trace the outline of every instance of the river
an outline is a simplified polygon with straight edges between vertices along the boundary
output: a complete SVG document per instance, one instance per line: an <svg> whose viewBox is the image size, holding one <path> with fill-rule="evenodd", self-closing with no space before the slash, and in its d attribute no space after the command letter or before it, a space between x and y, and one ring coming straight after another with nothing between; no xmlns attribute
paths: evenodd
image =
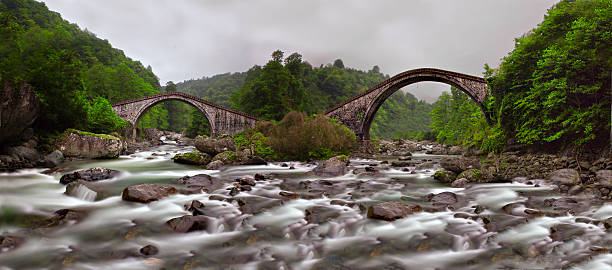
<svg viewBox="0 0 612 270"><path fill-rule="evenodd" d="M236 166L220 171L173 163L171 158L175 153L191 151L192 147L166 144L114 160L92 160L67 162L68 171L98 167L120 170L120 176L97 183L105 195L97 198L87 190L77 191L75 196L64 195L66 186L59 183L60 174L44 174L45 169L32 169L0 174L0 234L26 234L25 240L17 249L0 251L0 269L306 269L576 269L612 269L612 257L607 250L612 246L612 237L601 221L612 217L612 204L583 203L575 214L553 215L545 201L562 197L541 181L481 184L465 189L440 185L431 179L435 168L400 170L385 165L382 160L351 159L352 171L342 176L324 179L312 175L314 164L289 162L287 168L278 163L255 166ZM145 204L122 201L121 192L127 186L143 183L154 183L181 187L174 179L203 173L227 181L225 187L210 193L176 194L159 201ZM420 204L426 210L392 222L367 218L367 207L382 201L398 201ZM169 219L190 214L186 209L194 199L204 203L209 222L205 230L186 233L171 232L165 223ZM53 227L33 228L28 221L51 217L58 209L79 209L87 214L82 220ZM267 179L258 181L251 191L244 191L233 197L227 194L233 178L252 177L257 173L267 175ZM456 196L456 202L441 206L426 195L452 191ZM154 255L141 255L138 250L150 244L160 251ZM437 160L440 156L415 153L413 159ZM301 198L284 198L278 194L282 190L299 193ZM375 168L366 172L359 168Z"/></svg>

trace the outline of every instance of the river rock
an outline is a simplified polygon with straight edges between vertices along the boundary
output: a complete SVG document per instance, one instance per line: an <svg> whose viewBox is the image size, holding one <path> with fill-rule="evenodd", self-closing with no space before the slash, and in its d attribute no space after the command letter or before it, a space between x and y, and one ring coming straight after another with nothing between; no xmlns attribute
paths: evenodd
<svg viewBox="0 0 612 270"><path fill-rule="evenodd" d="M335 156L325 161L316 167L313 171L315 175L325 177L333 177L343 175L347 173L348 169L347 164L348 166L349 161L348 157L344 156Z"/></svg>
<svg viewBox="0 0 612 270"><path fill-rule="evenodd" d="M43 160L44 165L48 167L55 167L62 163L65 159L65 158L62 152L58 150L56 150L46 155Z"/></svg>
<svg viewBox="0 0 612 270"><path fill-rule="evenodd" d="M596 172L596 184L601 186L608 187L612 187L612 170L600 170Z"/></svg>
<svg viewBox="0 0 612 270"><path fill-rule="evenodd" d="M452 171L447 171L443 170L441 171L436 171L433 176L434 179L439 182L446 183L451 183L456 179L457 175Z"/></svg>
<svg viewBox="0 0 612 270"><path fill-rule="evenodd" d="M219 179L211 177L210 175L204 174L199 174L192 176L186 176L175 180L175 182L185 185L187 189L192 192L200 192L202 191L210 193L214 191L223 187L224 182Z"/></svg>
<svg viewBox="0 0 612 270"><path fill-rule="evenodd" d="M571 169L561 169L553 172L549 175L548 179L557 184L573 185L581 183L581 179L579 174L577 170Z"/></svg>
<svg viewBox="0 0 612 270"><path fill-rule="evenodd" d="M201 152L195 151L187 153L181 153L177 154L173 157L173 161L177 163L192 165L205 165L209 163L211 159L210 155Z"/></svg>
<svg viewBox="0 0 612 270"><path fill-rule="evenodd" d="M237 199L238 204L241 212L245 214L258 214L268 209L282 205L283 201L279 199L274 199L265 197L257 196L244 196L246 197L241 197Z"/></svg>
<svg viewBox="0 0 612 270"><path fill-rule="evenodd" d="M216 160L211 162L206 166L207 171L208 170L218 170L224 166L224 165L223 161L219 160Z"/></svg>
<svg viewBox="0 0 612 270"><path fill-rule="evenodd" d="M315 205L305 209L305 219L308 223L317 224L323 223L334 219L340 216L339 210L333 207L326 206L320 205Z"/></svg>
<svg viewBox="0 0 612 270"><path fill-rule="evenodd" d="M157 201L177 192L176 188L169 186L163 186L155 184L138 184L140 185L135 185L125 188L122 194L122 199L126 201L138 202L143 203L148 203L153 201Z"/></svg>
<svg viewBox="0 0 612 270"><path fill-rule="evenodd" d="M71 182L66 185L66 189L64 193L65 194L70 196L75 197L88 201L93 201L101 199L102 197L100 192L86 182L85 181L77 180L78 181Z"/></svg>
<svg viewBox="0 0 612 270"><path fill-rule="evenodd" d="M120 139L114 136L103 134L96 134L75 130L67 130L58 140L57 149L61 151L66 157L87 158L117 158L127 145Z"/></svg>
<svg viewBox="0 0 612 270"><path fill-rule="evenodd" d="M155 255L158 254L159 250L156 246L152 245L148 245L143 247L139 250L140 254L147 256Z"/></svg>
<svg viewBox="0 0 612 270"><path fill-rule="evenodd" d="M195 231L206 230L208 227L209 218L205 216L199 216L185 215L185 216L174 218L167 221L166 223L172 231L183 233Z"/></svg>
<svg viewBox="0 0 612 270"><path fill-rule="evenodd" d="M11 250L17 247L23 243L25 239L19 236L15 235L4 234L6 235L0 235L0 253L6 252Z"/></svg>
<svg viewBox="0 0 612 270"><path fill-rule="evenodd" d="M368 218L379 219L389 221L393 221L407 216L422 211L422 207L418 205L414 204L406 204L399 202L384 202L369 206L367 214Z"/></svg>
<svg viewBox="0 0 612 270"><path fill-rule="evenodd" d="M0 93L0 125L2 132L0 132L0 145L6 145L9 141L24 135L26 140L29 134L24 134L34 122L37 119L41 105L41 103L32 86L24 82L14 83L12 79L7 78L3 83Z"/></svg>
<svg viewBox="0 0 612 270"><path fill-rule="evenodd" d="M435 194L431 194L427 195L427 199L435 205L444 205L442 206L452 205L458 202L458 198L456 194L451 192L440 192L442 193Z"/></svg>
<svg viewBox="0 0 612 270"><path fill-rule="evenodd" d="M8 149L8 154L11 156L20 160L26 160L30 162L34 163L40 160L41 156L39 152L35 149L24 146L19 146L15 147L12 147Z"/></svg>
<svg viewBox="0 0 612 270"><path fill-rule="evenodd" d="M440 161L440 166L445 169L451 171L456 172L454 173L459 174L464 171L468 169L480 169L480 164L478 159L472 158L459 157L457 158L445 158Z"/></svg>
<svg viewBox="0 0 612 270"><path fill-rule="evenodd" d="M89 169L77 171L73 173L63 175L60 179L60 184L67 184L79 180L90 182L108 179L115 177L120 174L120 171L104 168L91 168Z"/></svg>
<svg viewBox="0 0 612 270"><path fill-rule="evenodd" d="M220 153L227 151L235 151L235 144L233 138L229 136L222 136L218 138L213 138L201 136L197 136L194 141L195 147L200 151L209 155L214 156Z"/></svg>
<svg viewBox="0 0 612 270"><path fill-rule="evenodd" d="M454 180L451 185L452 187L457 188L463 188L467 186L470 183L468 179L464 178L461 178Z"/></svg>

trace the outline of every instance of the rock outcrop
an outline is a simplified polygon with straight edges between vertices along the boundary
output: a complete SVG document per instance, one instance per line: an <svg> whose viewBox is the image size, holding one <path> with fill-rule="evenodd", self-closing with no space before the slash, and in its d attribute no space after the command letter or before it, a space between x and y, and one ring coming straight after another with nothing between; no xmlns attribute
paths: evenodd
<svg viewBox="0 0 612 270"><path fill-rule="evenodd" d="M23 132L27 130L34 122L37 119L41 104L39 99L29 84L22 82L15 84L9 78L3 84L0 93L0 128L3 132L0 132L0 145L5 145L10 140L21 136Z"/></svg>
<svg viewBox="0 0 612 270"><path fill-rule="evenodd" d="M57 148L67 157L86 158L90 158L94 159L99 158L117 158L126 147L128 145L120 139L114 136L103 134L97 134L75 130L68 130L58 139Z"/></svg>

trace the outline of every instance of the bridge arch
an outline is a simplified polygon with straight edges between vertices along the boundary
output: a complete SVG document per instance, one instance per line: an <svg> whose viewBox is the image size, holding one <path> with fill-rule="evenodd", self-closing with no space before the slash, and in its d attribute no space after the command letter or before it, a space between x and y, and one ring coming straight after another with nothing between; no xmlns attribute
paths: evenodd
<svg viewBox="0 0 612 270"><path fill-rule="evenodd" d="M180 101L187 104L192 106L197 109L200 113L204 115L210 125L211 134L209 135L213 136L213 130L215 130L214 125L215 123L211 121L211 117L206 110L195 101L193 99L182 96L174 95L170 95L165 98L161 99L152 99L150 103L146 103L145 105L140 107L136 113L136 120L132 123L136 128L141 117L145 115L148 110L161 103L169 101ZM219 135L218 133L214 135Z"/></svg>
<svg viewBox="0 0 612 270"><path fill-rule="evenodd" d="M340 120L355 133L359 141L368 141L370 138L370 126L378 110L387 98L400 89L408 85L415 83L429 81L444 83L456 87L468 95L471 99L475 101L484 113L489 121L489 116L483 104L488 94L488 89L485 80L482 78L454 72L430 68L421 68L407 71L399 74L355 96L325 112L327 116Z"/></svg>
<svg viewBox="0 0 612 270"><path fill-rule="evenodd" d="M167 92L149 96L119 102L111 105L113 109L122 119L130 122L135 128L141 116L150 108L162 102L170 100L176 100L184 102L193 106L203 113L208 120L211 128L211 136L217 136L223 134L228 134L233 135L248 128L252 128L259 119L246 113L224 107L214 103L201 99L197 97L180 92ZM132 135L136 135L134 131Z"/></svg>

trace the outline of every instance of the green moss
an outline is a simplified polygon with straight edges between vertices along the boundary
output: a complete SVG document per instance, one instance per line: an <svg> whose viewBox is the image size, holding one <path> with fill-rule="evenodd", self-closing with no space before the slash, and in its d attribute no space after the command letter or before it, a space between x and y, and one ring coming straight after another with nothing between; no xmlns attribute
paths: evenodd
<svg viewBox="0 0 612 270"><path fill-rule="evenodd" d="M81 135L87 135L97 137L104 139L111 140L120 140L120 139L114 136L106 134L97 134L89 132L73 129L66 129L65 134L73 133Z"/></svg>
<svg viewBox="0 0 612 270"><path fill-rule="evenodd" d="M349 161L347 156L345 155L341 155L337 156L337 159L344 162L348 162Z"/></svg>
<svg viewBox="0 0 612 270"><path fill-rule="evenodd" d="M194 151L188 153L176 154L173 158L174 162L179 163L195 165L204 165L210 162L210 156L204 153Z"/></svg>

